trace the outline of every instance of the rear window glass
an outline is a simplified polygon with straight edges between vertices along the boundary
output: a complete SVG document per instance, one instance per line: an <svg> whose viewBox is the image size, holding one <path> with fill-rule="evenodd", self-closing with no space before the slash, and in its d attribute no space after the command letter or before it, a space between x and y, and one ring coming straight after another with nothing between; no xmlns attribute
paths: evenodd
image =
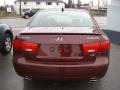
<svg viewBox="0 0 120 90"><path fill-rule="evenodd" d="M46 12L41 12L37 13L37 14L33 19L30 24L30 27L94 27L94 23L93 23L92 19L89 14L85 12L69 11L60 12L54 11L50 11Z"/></svg>

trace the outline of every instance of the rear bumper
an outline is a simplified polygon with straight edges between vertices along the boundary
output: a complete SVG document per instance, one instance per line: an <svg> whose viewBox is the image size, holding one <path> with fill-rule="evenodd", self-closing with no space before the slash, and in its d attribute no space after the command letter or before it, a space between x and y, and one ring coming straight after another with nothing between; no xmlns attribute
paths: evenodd
<svg viewBox="0 0 120 90"><path fill-rule="evenodd" d="M29 62L25 60L25 58L14 59L13 62L16 72L21 76L26 77L26 76L31 78L47 80L84 80L97 79L101 78L106 74L108 67L109 63L109 59L106 57L98 57L95 62L91 63L83 62L85 63L79 63L75 65L58 65L52 64L38 63L30 62L29 60Z"/></svg>

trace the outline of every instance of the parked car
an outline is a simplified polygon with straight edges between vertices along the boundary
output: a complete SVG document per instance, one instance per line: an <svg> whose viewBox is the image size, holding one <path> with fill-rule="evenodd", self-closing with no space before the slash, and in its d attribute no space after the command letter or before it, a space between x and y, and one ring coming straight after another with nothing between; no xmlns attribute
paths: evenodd
<svg viewBox="0 0 120 90"><path fill-rule="evenodd" d="M23 16L25 19L29 19L27 18L32 17L35 13L39 11L39 9L31 9L27 11L26 11Z"/></svg>
<svg viewBox="0 0 120 90"><path fill-rule="evenodd" d="M25 13L30 11L30 9L26 8L27 9L22 9L22 12L21 12L23 19L25 14Z"/></svg>
<svg viewBox="0 0 120 90"><path fill-rule="evenodd" d="M13 36L11 27L8 26L8 25L1 23L0 24L0 52L4 54L6 54L10 53L10 52L12 48L12 42Z"/></svg>
<svg viewBox="0 0 120 90"><path fill-rule="evenodd" d="M105 34L100 28L97 23L94 19L87 11L81 10L72 10L67 9L63 10L44 10L40 12L37 13L32 19L26 28L20 34L16 36L15 40L13 42L13 61L14 67L17 73L21 76L34 79L38 79L57 80L94 80L102 78L106 73L109 65L110 42L106 35Z"/></svg>

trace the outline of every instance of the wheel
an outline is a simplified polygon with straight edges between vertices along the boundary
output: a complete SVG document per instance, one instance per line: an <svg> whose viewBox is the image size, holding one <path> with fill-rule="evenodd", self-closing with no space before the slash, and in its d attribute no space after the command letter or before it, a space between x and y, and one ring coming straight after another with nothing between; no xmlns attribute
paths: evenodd
<svg viewBox="0 0 120 90"><path fill-rule="evenodd" d="M25 15L24 18L27 19L29 18L29 15Z"/></svg>
<svg viewBox="0 0 120 90"><path fill-rule="evenodd" d="M10 52L12 48L12 38L11 34L7 34L9 33L5 34L3 42L3 45L2 48L3 46L2 51L3 54L7 54L10 53Z"/></svg>

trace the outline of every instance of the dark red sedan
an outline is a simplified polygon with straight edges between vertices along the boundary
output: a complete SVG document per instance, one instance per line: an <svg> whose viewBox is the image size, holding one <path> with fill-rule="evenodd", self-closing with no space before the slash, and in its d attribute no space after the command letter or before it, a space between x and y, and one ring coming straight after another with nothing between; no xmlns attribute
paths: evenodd
<svg viewBox="0 0 120 90"><path fill-rule="evenodd" d="M13 42L13 54L14 52L13 61L14 67L16 71L20 76L27 77L35 79L59 80L95 80L103 77L106 73L108 68L109 62L110 41L109 40L102 30L101 30L96 22L92 16L87 12L83 10L70 10L64 9L66 10L44 10L37 13L31 20L28 25L20 34L16 36L15 40Z"/></svg>

